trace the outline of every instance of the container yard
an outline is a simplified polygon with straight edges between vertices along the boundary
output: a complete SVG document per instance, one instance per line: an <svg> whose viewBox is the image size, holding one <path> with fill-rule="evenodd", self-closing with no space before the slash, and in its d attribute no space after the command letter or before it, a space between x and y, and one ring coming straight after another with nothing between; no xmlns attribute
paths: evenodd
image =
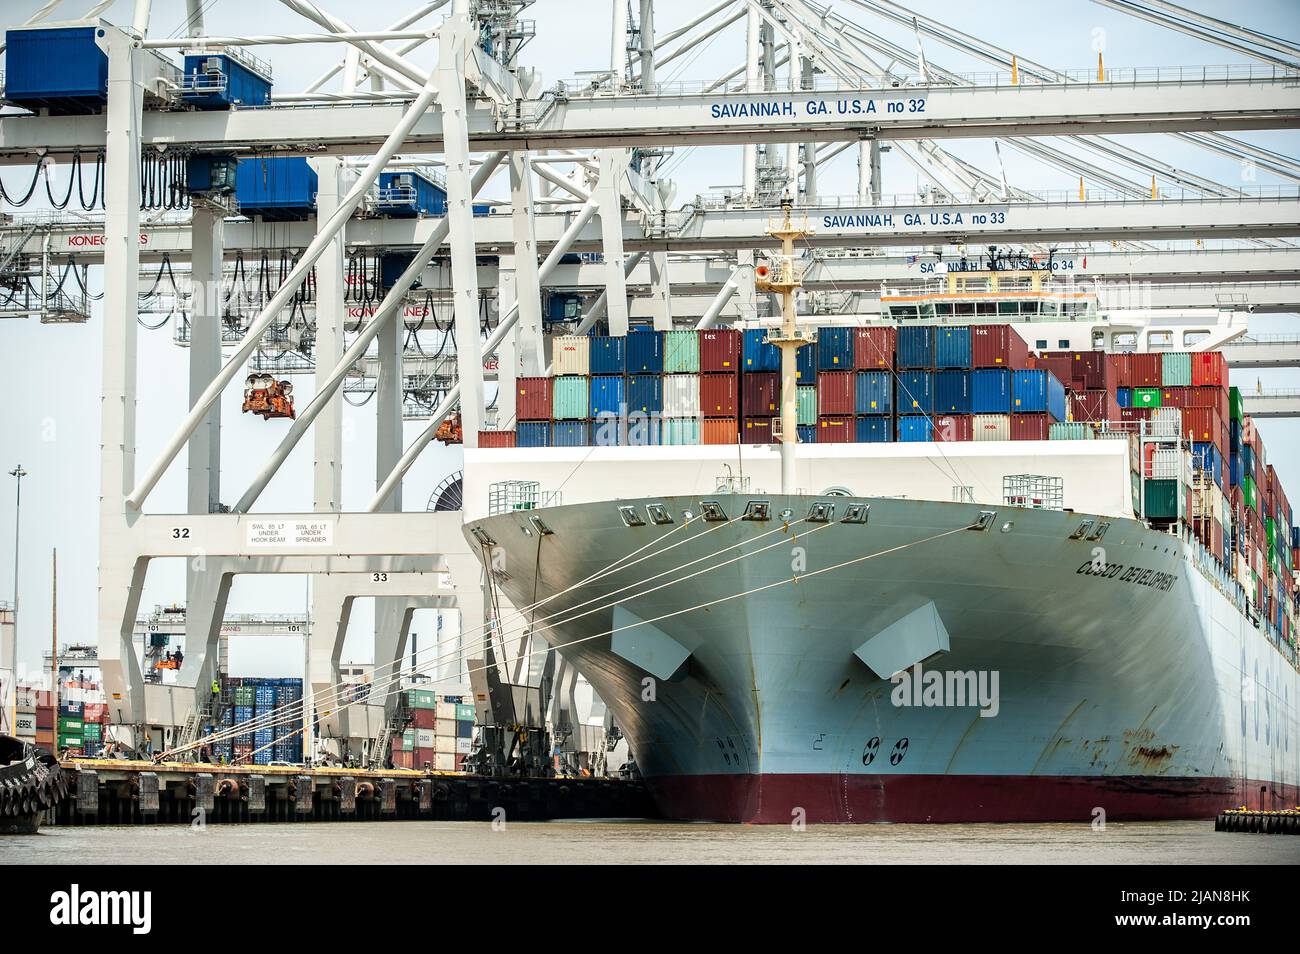
<svg viewBox="0 0 1300 954"><path fill-rule="evenodd" d="M1023 934L1079 910L1078 927L1253 925L1281 917L1285 905L1248 876L1191 881L1192 866L1300 863L1300 524L1289 500L1300 479L1300 17L1288 2L1069 0L1048 18L991 16L988 4L783 0L381 0L362 6L303 0L13 0L0 16L0 353L9 357L3 388L0 601L0 859L47 868L12 896L41 921L178 936L195 887L243 934L249 897L271 898L278 919L334 899L320 878L283 880L263 869L280 864L943 864L938 884L890 895L918 915L938 887L957 906L1000 903ZM1077 887L1052 879L956 881L972 863L1113 866ZM128 863L204 865L209 875L146 879L140 898L98 878ZM380 878L347 897L397 913ZM1128 878L1119 865L1165 866L1154 878Z"/></svg>

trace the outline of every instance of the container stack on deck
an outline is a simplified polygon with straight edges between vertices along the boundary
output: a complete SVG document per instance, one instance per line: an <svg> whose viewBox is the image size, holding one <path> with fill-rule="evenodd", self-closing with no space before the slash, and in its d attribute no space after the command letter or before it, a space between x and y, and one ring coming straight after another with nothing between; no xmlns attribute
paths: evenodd
<svg viewBox="0 0 1300 954"><path fill-rule="evenodd" d="M461 696L438 694L430 690L408 689L401 702L407 726L402 733L393 739L391 755L394 767L421 770L428 768L435 771L460 771L471 750L475 715L474 705L466 704Z"/></svg>
<svg viewBox="0 0 1300 954"><path fill-rule="evenodd" d="M229 677L222 680L222 729L257 720L251 731L212 744L211 757L215 762L265 764L273 762L301 763L303 759L302 746L302 716L301 705L303 688L301 678L286 678Z"/></svg>
<svg viewBox="0 0 1300 954"><path fill-rule="evenodd" d="M1095 351L1033 353L1011 324L945 325L819 327L816 341L797 353L798 440L805 443L1130 439L1136 514L1158 525L1183 526L1244 589L1270 625L1289 641L1295 640L1296 590L1293 572L1300 561L1300 543L1290 505L1236 389L1229 389L1227 364L1220 352L1107 353ZM519 379L515 431L483 431L479 446L560 447L599 445L767 444L778 440L780 354L761 328L659 332L637 326L625 337L586 335L554 338L552 376Z"/></svg>

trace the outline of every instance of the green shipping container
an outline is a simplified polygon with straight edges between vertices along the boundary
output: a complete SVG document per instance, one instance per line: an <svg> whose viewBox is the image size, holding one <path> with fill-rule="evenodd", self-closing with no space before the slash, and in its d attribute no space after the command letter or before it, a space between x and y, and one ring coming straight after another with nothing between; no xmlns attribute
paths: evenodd
<svg viewBox="0 0 1300 954"><path fill-rule="evenodd" d="M1132 395L1132 406L1142 408L1160 407L1162 403L1161 398L1161 390L1158 388L1134 388Z"/></svg>
<svg viewBox="0 0 1300 954"><path fill-rule="evenodd" d="M401 740L404 747L409 750L415 748L416 738L416 729L408 729L403 731Z"/></svg>
<svg viewBox="0 0 1300 954"><path fill-rule="evenodd" d="M1168 352L1163 354L1162 363L1162 382L1163 386L1187 387L1192 385L1192 365L1190 353L1182 352Z"/></svg>
<svg viewBox="0 0 1300 954"><path fill-rule="evenodd" d="M1229 388L1230 394L1230 419L1244 424L1244 415L1243 404L1240 389L1234 386Z"/></svg>
<svg viewBox="0 0 1300 954"><path fill-rule="evenodd" d="M1276 547L1276 525L1275 520L1271 517L1265 517L1265 526L1266 540L1271 552Z"/></svg>
<svg viewBox="0 0 1300 954"><path fill-rule="evenodd" d="M1179 515L1179 482L1175 479L1151 479L1144 482L1144 514L1149 519L1176 519Z"/></svg>
<svg viewBox="0 0 1300 954"><path fill-rule="evenodd" d="M1258 511L1257 487L1254 478L1249 476L1243 476L1242 481L1242 498L1244 504L1247 508Z"/></svg>
<svg viewBox="0 0 1300 954"><path fill-rule="evenodd" d="M1084 422L1056 422L1049 425L1049 440L1086 440L1093 439L1095 433L1092 427Z"/></svg>
<svg viewBox="0 0 1300 954"><path fill-rule="evenodd" d="M234 704L238 706L255 706L255 686L239 686L234 689Z"/></svg>
<svg viewBox="0 0 1300 954"><path fill-rule="evenodd" d="M475 719L475 707L470 704L457 704L456 713L457 721L466 721L473 722Z"/></svg>
<svg viewBox="0 0 1300 954"><path fill-rule="evenodd" d="M84 739L88 741L98 741L101 737L101 726L97 723L85 723L83 734Z"/></svg>
<svg viewBox="0 0 1300 954"><path fill-rule="evenodd" d="M582 420L588 417L589 379L585 376L568 375L555 378L552 383L552 417L556 420Z"/></svg>
<svg viewBox="0 0 1300 954"><path fill-rule="evenodd" d="M423 709L436 709L436 693L425 690L407 690L407 696L408 706L412 708Z"/></svg>
<svg viewBox="0 0 1300 954"><path fill-rule="evenodd" d="M61 717L58 721L59 732L80 735L84 733L84 723L82 719L65 718Z"/></svg>
<svg viewBox="0 0 1300 954"><path fill-rule="evenodd" d="M700 425L700 420L696 418L665 418L661 420L660 435L660 443L664 445L680 446L699 445L701 440Z"/></svg>
<svg viewBox="0 0 1300 954"><path fill-rule="evenodd" d="M57 745L59 749L71 748L72 749L82 749L84 745L84 740L82 736L78 735L67 735L59 734Z"/></svg>
<svg viewBox="0 0 1300 954"><path fill-rule="evenodd" d="M699 332L692 330L666 331L663 342L664 352L664 373L688 373L695 374L700 372Z"/></svg>
<svg viewBox="0 0 1300 954"><path fill-rule="evenodd" d="M797 391L797 424L813 426L817 425L817 386L798 386Z"/></svg>

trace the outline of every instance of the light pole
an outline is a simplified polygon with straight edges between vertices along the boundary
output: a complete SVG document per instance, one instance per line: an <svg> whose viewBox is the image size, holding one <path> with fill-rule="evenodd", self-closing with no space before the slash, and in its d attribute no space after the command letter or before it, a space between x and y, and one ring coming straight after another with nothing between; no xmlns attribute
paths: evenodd
<svg viewBox="0 0 1300 954"><path fill-rule="evenodd" d="M19 598L18 594L19 574L19 550L21 487L21 479L28 474L20 464L7 473L16 478L15 536L14 553L14 576L13 619L12 678L17 679L18 618ZM15 707L9 717L11 725L16 718L16 690L14 696Z"/></svg>

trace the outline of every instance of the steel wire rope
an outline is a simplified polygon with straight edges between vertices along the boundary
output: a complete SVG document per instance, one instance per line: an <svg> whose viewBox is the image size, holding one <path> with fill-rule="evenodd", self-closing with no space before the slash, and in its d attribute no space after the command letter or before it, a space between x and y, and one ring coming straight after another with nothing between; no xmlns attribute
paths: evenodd
<svg viewBox="0 0 1300 954"><path fill-rule="evenodd" d="M69 168L69 174L66 192L61 202L55 200L52 189L50 172L48 166L45 167L44 185L48 201L53 208L60 211L65 209L71 200L74 187L79 178L79 170L81 162L79 149L73 155Z"/></svg>
<svg viewBox="0 0 1300 954"><path fill-rule="evenodd" d="M694 611L707 608L770 589L850 566L969 530L973 525L967 524L935 535L887 549L853 558L831 566L781 579L733 594L700 603L651 618L620 626L598 633L572 640L564 644L566 648L627 630L653 624ZM488 670L492 668L501 669L501 663L486 664L469 669L467 675ZM531 650L519 658L529 658L552 649L548 645L544 650ZM339 707L338 712L345 711L362 700L352 700ZM274 742L248 753L250 757L272 746ZM300 726L289 737L296 735L303 730ZM825 524L816 529L824 529L833 524ZM778 541L771 546L781 545L785 541Z"/></svg>
<svg viewBox="0 0 1300 954"><path fill-rule="evenodd" d="M403 670L398 673L395 680L391 679L379 685L372 684L371 692L389 687L404 676L452 659L459 659L468 653L480 651L486 643L489 633L506 625L499 619L458 635L455 639L464 640L466 636L484 636L477 644L462 648L456 652L440 656L409 671ZM690 561L651 577L643 579L546 617L545 621L583 607L598 599L606 599L610 596L713 557L760 539L773 533L780 532L803 521L802 519L792 524L786 524ZM541 606L572 591L604 577L615 571L619 566L646 549L660 545L671 538L675 533L686 528L702 518L695 518L690 521L684 522L662 536L645 544L628 554L624 555L600 570L539 602L537 606ZM305 699L300 703L290 703L230 729L234 736L247 734L248 726L265 728L265 720L273 717L283 709L298 708L295 718L302 714L302 706L308 701L314 704L323 696L332 694L337 702L338 691L349 685L341 682L314 693L310 700ZM652 553L626 564L631 566L681 545L698 539L709 533L735 523L736 517L693 537L686 538L662 549L659 554ZM513 620L522 619L537 607L526 606L513 611ZM503 630L508 635L514 635L528 630L535 624L526 620L523 627ZM377 673L403 664L406 660L396 660L376 668ZM420 656L452 641L452 636L416 654ZM213 735L205 737L205 742L224 740ZM326 698L323 704L329 704L330 700Z"/></svg>

